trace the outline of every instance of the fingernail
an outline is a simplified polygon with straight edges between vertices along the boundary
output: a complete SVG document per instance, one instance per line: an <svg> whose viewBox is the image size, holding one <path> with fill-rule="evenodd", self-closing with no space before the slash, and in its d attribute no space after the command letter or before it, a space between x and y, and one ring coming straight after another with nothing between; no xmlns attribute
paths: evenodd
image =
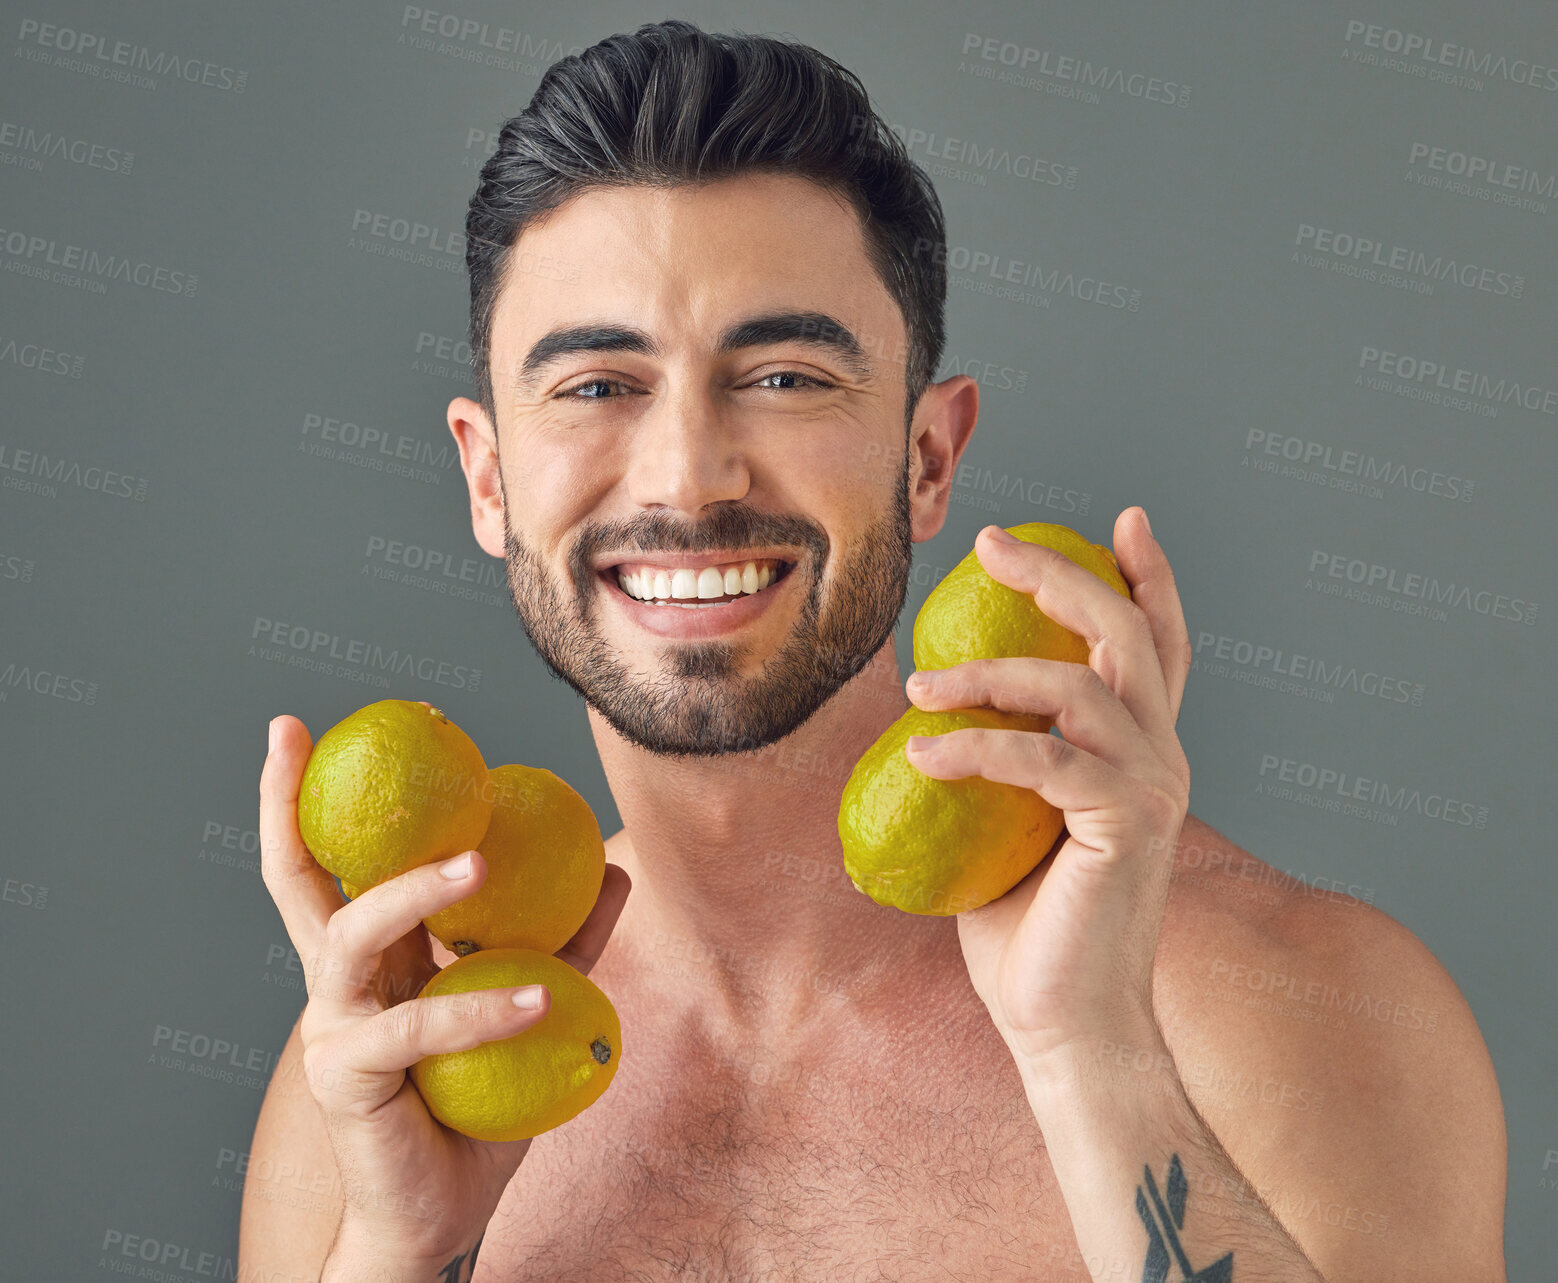
<svg viewBox="0 0 1558 1283"><path fill-rule="evenodd" d="M992 538L1001 543L1016 544L1024 541L1019 539L1003 528L993 525L990 529Z"/></svg>
<svg viewBox="0 0 1558 1283"><path fill-rule="evenodd" d="M934 682L936 674L939 670L920 670L911 674L908 679L909 687L916 690L929 688Z"/></svg>
<svg viewBox="0 0 1558 1283"><path fill-rule="evenodd" d="M933 746L937 736L910 736L906 742L906 749L910 751L923 751Z"/></svg>
<svg viewBox="0 0 1558 1283"><path fill-rule="evenodd" d="M277 746L278 735L277 724L277 719L273 718L269 723L268 728L268 751L274 752Z"/></svg>
<svg viewBox="0 0 1558 1283"><path fill-rule="evenodd" d="M511 994L511 1001L516 1008L531 1010L539 1009L543 1002L546 991L544 986L535 985L515 990Z"/></svg>
<svg viewBox="0 0 1558 1283"><path fill-rule="evenodd" d="M1148 531L1150 536L1152 533L1150 522L1147 516L1145 508L1142 508L1143 517L1143 521Z"/></svg>
<svg viewBox="0 0 1558 1283"><path fill-rule="evenodd" d="M471 871L471 853L467 852L463 854L445 861L440 867L440 875L451 880L457 880L468 876Z"/></svg>

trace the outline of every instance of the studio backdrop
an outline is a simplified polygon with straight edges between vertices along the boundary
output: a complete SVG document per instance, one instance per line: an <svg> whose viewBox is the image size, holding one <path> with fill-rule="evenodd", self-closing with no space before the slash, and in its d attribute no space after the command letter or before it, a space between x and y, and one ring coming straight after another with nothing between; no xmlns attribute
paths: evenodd
<svg viewBox="0 0 1558 1283"><path fill-rule="evenodd" d="M1558 449L1558 27L1550 0L1232 5L1126 2L540 4L458 0L453 10L386 4L6 2L0 39L0 939L4 950L5 1278L88 1279L140 1268L152 1243L167 1279L232 1278L247 1150L267 1079L306 997L301 967L258 872L257 785L271 716L297 714L315 735L376 698L430 699L497 760L547 766L582 791L608 835L620 827L577 696L546 672L519 628L499 562L477 547L445 405L470 390L464 208L503 121L523 108L549 63L615 32L674 15L717 30L794 35L851 67L938 188L948 227L947 351L938 378L962 372L980 383L980 423L955 475L946 528L919 546L897 642L906 674L913 613L986 523L1061 522L1105 543L1120 510L1142 503L1176 571L1196 656L1178 725L1194 774L1191 811L1319 895L1368 901L1409 926L1446 965L1475 1012L1498 1071L1509 1131L1508 1258L1512 1280L1552 1278L1558 1187L1554 837L1555 471ZM1433 1013L1394 1019L1404 995L1370 994L1331 1019L1381 1019L1428 1048ZM1223 868L1199 875L1229 897L1265 893ZM1268 997L1274 1019L1311 1019L1301 999Z"/></svg>

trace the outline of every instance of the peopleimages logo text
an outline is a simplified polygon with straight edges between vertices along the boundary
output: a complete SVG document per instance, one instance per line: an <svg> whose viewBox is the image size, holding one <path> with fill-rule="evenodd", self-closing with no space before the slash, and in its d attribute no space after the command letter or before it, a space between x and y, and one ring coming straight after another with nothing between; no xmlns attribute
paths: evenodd
<svg viewBox="0 0 1558 1283"><path fill-rule="evenodd" d="M1190 87L1166 79L1103 64L1096 65L1087 59L973 33L965 33L961 52L966 56L1084 87L1111 91L1144 101L1179 107L1188 106L1191 93Z"/></svg>
<svg viewBox="0 0 1558 1283"><path fill-rule="evenodd" d="M990 282L1036 290L1041 295L1063 295L1108 307L1139 311L1143 291L1088 275L1062 271L1053 267L1046 269L1042 264L1009 258L997 253L961 245L947 245L924 237L916 239L912 252L915 257L928 255L935 262L955 272L967 272L976 285L982 283L976 278L985 277Z"/></svg>
<svg viewBox="0 0 1558 1283"><path fill-rule="evenodd" d="M135 153L50 130L41 131L31 126L9 121L0 122L0 148L13 149L22 156L31 159L45 157L116 173L130 173Z"/></svg>
<svg viewBox="0 0 1558 1283"><path fill-rule="evenodd" d="M1034 183L1075 188L1078 172L1076 167L990 144L982 145L978 142L889 121L887 125L910 152L920 151L930 158L975 170L1007 175ZM872 138L873 119L863 114L852 115L849 134L868 140Z"/></svg>
<svg viewBox="0 0 1558 1283"><path fill-rule="evenodd" d="M1523 294L1525 279L1524 274L1514 274L1405 246L1387 244L1372 238L1301 222L1294 241L1295 246L1355 263L1361 263L1430 280L1455 282L1464 287L1518 299Z"/></svg>
<svg viewBox="0 0 1558 1283"><path fill-rule="evenodd" d="M1389 377L1502 404L1515 403L1530 411L1558 416L1558 388L1548 388L1504 378L1493 379L1488 375L1434 361L1364 345L1360 350L1359 367Z"/></svg>
<svg viewBox="0 0 1558 1283"><path fill-rule="evenodd" d="M533 35L515 28L496 26L482 20L467 18L457 14L408 5L404 7L400 24L402 29L477 46L481 49L502 53L512 53L549 63L557 61L567 55L576 55L584 51L581 45L566 47L558 40Z"/></svg>
<svg viewBox="0 0 1558 1283"><path fill-rule="evenodd" d="M292 665L306 668L311 664L326 664L332 671L341 664L368 670L474 692L480 688L481 669L454 664L408 650L389 648L365 640L348 638L329 631L274 620L267 617L256 617L251 634L251 640L308 661Z"/></svg>
<svg viewBox="0 0 1558 1283"><path fill-rule="evenodd" d="M111 496L144 501L149 483L145 478L90 464L84 467L80 461L46 454L34 449L17 447L0 441L0 472L15 473L57 484L78 487Z"/></svg>
<svg viewBox="0 0 1558 1283"><path fill-rule="evenodd" d="M1436 605L1446 605L1477 614L1533 626L1538 617L1538 605L1528 600L1439 579L1434 576L1411 572L1402 573L1397 568L1315 548L1310 555L1309 571L1312 576L1346 581L1365 592L1393 593L1402 598L1416 599Z"/></svg>
<svg viewBox="0 0 1558 1283"><path fill-rule="evenodd" d="M1558 67L1548 66L1527 58L1511 58L1395 28L1384 27L1359 20L1348 20L1344 41L1424 63L1524 85L1551 92L1558 92Z"/></svg>
<svg viewBox="0 0 1558 1283"><path fill-rule="evenodd" d="M153 75L166 75L186 82L239 93L245 92L249 72L204 59L184 56L91 32L84 32L24 17L18 32L18 43L35 47Z"/></svg>
<svg viewBox="0 0 1558 1283"><path fill-rule="evenodd" d="M1414 814L1463 827L1486 828L1490 812L1488 807L1448 796L1438 791L1392 785L1385 781L1357 775L1329 765L1306 762L1279 754L1262 753L1259 772L1263 781L1276 781L1347 801L1357 801L1398 813Z"/></svg>
<svg viewBox="0 0 1558 1283"><path fill-rule="evenodd" d="M1422 684L1344 663L1329 664L1323 659L1287 651L1281 648L1202 630L1198 632L1194 650L1197 661L1213 659L1230 662L1237 666L1260 670L1341 691L1351 691L1392 702L1421 705L1424 688Z"/></svg>
<svg viewBox="0 0 1558 1283"><path fill-rule="evenodd" d="M134 285L185 297L194 296L198 279L196 275L149 262L68 243L62 244L52 238L0 227L0 251L17 263L35 267L43 265L83 273L88 277L129 282Z"/></svg>
<svg viewBox="0 0 1558 1283"><path fill-rule="evenodd" d="M1460 178L1526 194L1534 194L1551 198L1558 197L1558 171L1543 172L1529 167L1504 162L1500 159L1414 141L1409 150L1409 164Z"/></svg>

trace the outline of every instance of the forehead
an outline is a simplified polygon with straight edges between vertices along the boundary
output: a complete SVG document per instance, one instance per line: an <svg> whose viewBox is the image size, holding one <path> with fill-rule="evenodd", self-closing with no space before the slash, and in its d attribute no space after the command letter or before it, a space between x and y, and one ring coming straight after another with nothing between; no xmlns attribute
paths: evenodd
<svg viewBox="0 0 1558 1283"><path fill-rule="evenodd" d="M589 187L543 219L527 227L509 253L505 279L494 310L491 341L493 373L517 360L520 347L559 324L584 320L617 320L646 328L672 342L687 337L711 338L726 321L760 311L786 308L827 313L851 328L877 364L903 358L904 320L869 262L861 220L847 200L806 179L776 175L741 175L693 187Z"/></svg>

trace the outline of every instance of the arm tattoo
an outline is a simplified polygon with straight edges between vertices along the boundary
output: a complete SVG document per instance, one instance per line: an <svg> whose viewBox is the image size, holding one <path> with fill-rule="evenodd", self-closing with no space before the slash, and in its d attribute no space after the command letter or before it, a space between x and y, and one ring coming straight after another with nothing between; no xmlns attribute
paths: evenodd
<svg viewBox="0 0 1558 1283"><path fill-rule="evenodd" d="M1183 1227L1188 1186L1179 1158L1176 1153L1171 1160L1166 1180L1166 1202L1149 1167L1144 1167L1144 1185L1138 1185L1135 1200L1136 1209L1147 1230L1148 1248L1141 1283L1165 1283L1169 1276L1171 1249L1185 1283L1232 1283L1232 1252L1201 1270L1193 1270L1176 1231Z"/></svg>
<svg viewBox="0 0 1558 1283"><path fill-rule="evenodd" d="M478 1254L484 1235L484 1231L469 1252L457 1255L439 1271L439 1283L468 1283L473 1277Z"/></svg>

